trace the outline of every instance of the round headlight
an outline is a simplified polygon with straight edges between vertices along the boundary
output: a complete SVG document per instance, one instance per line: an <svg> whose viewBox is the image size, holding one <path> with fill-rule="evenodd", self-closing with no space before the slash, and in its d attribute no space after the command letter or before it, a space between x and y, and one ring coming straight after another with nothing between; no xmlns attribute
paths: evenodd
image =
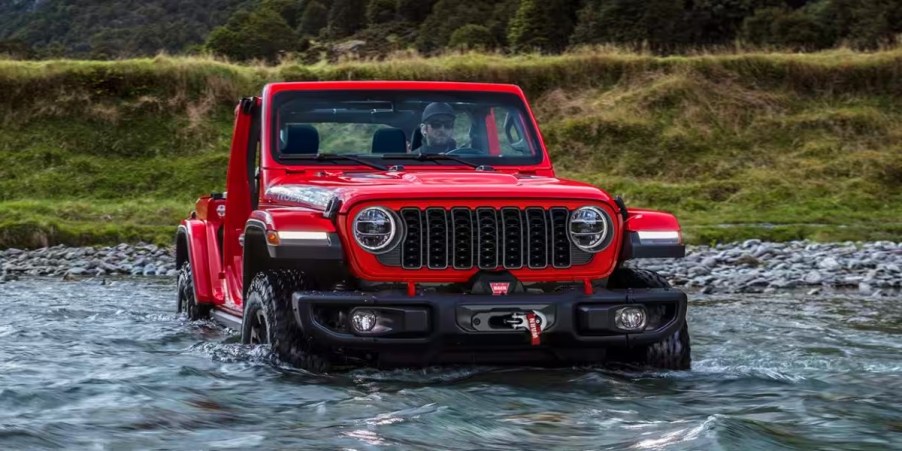
<svg viewBox="0 0 902 451"><path fill-rule="evenodd" d="M372 253L381 253L390 250L391 246L396 243L395 237L398 236L398 221L393 212L382 207L369 207L360 211L357 215L353 223L353 230L354 236L358 244L366 250Z"/></svg>
<svg viewBox="0 0 902 451"><path fill-rule="evenodd" d="M569 220L568 228L572 242L579 248L586 252L595 253L604 249L609 242L608 238L610 226L610 221L608 215L598 207L588 206L577 209L573 212Z"/></svg>

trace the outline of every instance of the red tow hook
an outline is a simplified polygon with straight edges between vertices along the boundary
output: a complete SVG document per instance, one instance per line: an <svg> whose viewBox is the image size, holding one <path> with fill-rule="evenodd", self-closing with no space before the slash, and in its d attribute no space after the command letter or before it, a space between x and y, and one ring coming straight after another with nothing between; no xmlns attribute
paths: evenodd
<svg viewBox="0 0 902 451"><path fill-rule="evenodd" d="M583 286L584 294L588 296L593 294L594 290L590 279L584 279L583 282Z"/></svg>
<svg viewBox="0 0 902 451"><path fill-rule="evenodd" d="M530 311L526 313L526 317L529 331L531 335L531 343L534 347L540 345L540 335L542 331L541 326L536 320L537 316L535 313Z"/></svg>
<svg viewBox="0 0 902 451"><path fill-rule="evenodd" d="M407 287L407 295L410 297L415 297L416 295L416 286L414 282L408 282Z"/></svg>

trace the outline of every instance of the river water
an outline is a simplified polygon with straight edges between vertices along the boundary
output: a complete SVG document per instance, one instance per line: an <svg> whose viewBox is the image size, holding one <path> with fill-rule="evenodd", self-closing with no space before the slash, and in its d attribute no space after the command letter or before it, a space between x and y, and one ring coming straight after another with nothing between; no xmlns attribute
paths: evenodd
<svg viewBox="0 0 902 451"><path fill-rule="evenodd" d="M439 449L778 449L782 448L881 449L902 447L902 297L874 298L837 294L812 298L800 293L761 295L692 295L689 318L693 341L693 370L688 372L627 372L588 368L547 370L528 368L459 367L393 371L359 370L344 374L316 376L272 364L264 347L242 346L236 334L208 322L190 322L174 314L174 281L167 279L84 280L26 279L0 286L0 449L57 448L96 449L208 449L212 448Z"/></svg>

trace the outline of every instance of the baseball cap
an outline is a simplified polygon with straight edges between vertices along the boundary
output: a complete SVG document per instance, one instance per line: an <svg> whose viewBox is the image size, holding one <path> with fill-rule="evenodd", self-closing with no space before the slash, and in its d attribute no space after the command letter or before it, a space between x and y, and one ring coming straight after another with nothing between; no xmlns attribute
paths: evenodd
<svg viewBox="0 0 902 451"><path fill-rule="evenodd" d="M425 123L435 116L447 116L454 118L455 114L454 110L449 104L442 102L433 102L428 105L424 110L421 122Z"/></svg>

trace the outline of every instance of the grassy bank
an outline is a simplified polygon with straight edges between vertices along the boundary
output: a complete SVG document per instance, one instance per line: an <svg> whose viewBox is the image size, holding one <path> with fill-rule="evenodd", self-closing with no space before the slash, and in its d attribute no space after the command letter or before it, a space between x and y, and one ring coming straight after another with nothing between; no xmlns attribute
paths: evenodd
<svg viewBox="0 0 902 451"><path fill-rule="evenodd" d="M628 203L677 212L692 242L707 242L754 237L773 239L902 239L902 48L874 53L835 51L812 54L742 54L667 58L621 53L590 52L550 57L469 55L311 66L285 64L274 67L239 66L203 59L161 58L110 62L62 61L34 62L0 61L0 247L63 243L80 244L143 240L170 242L176 222L188 212L196 195L223 188L233 104L239 97L255 93L270 80L399 79L517 82L528 91L550 148L562 174L594 183L626 198Z"/></svg>

